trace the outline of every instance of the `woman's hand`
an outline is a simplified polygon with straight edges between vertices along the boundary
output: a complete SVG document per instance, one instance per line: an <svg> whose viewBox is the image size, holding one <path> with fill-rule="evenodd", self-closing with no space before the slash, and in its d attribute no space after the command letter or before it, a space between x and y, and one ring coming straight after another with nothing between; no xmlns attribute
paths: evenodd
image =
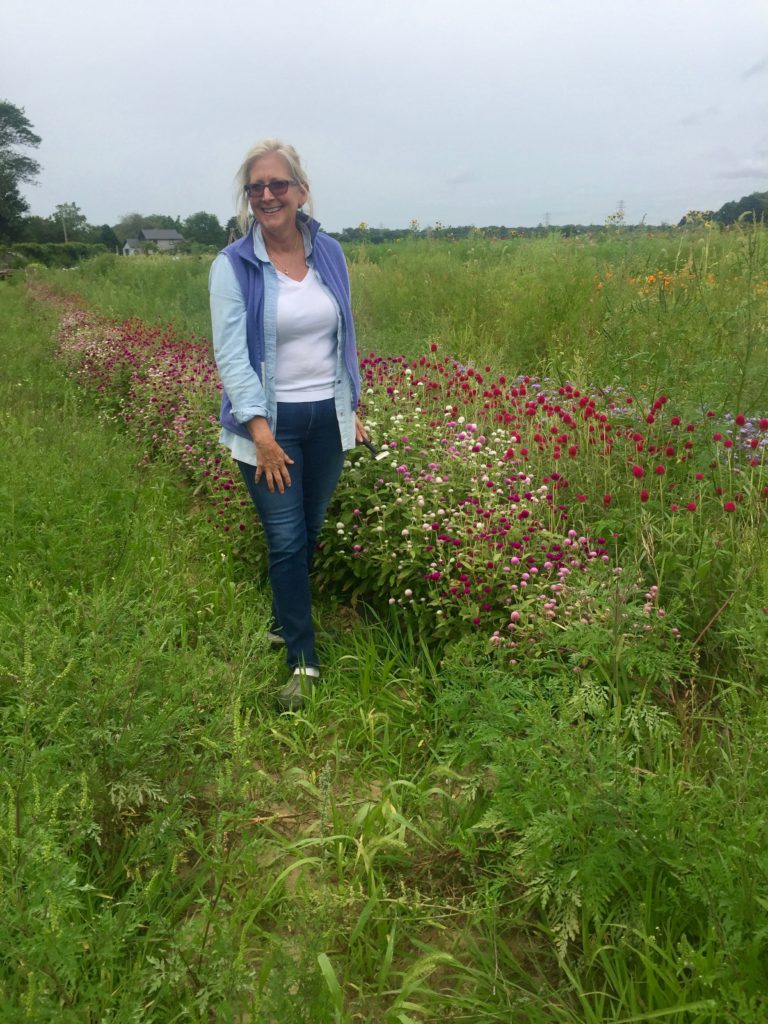
<svg viewBox="0 0 768 1024"><path fill-rule="evenodd" d="M359 416L356 411L355 416L355 436L356 444L361 444L363 441L370 440L368 433L363 424Z"/></svg>
<svg viewBox="0 0 768 1024"><path fill-rule="evenodd" d="M270 493L274 493L276 488L280 494L284 492L285 487L291 487L291 480L288 466L293 464L293 460L287 455L274 438L266 420L262 417L257 417L249 421L246 425L256 447L257 455L257 464L255 472L255 481L257 485L264 477Z"/></svg>

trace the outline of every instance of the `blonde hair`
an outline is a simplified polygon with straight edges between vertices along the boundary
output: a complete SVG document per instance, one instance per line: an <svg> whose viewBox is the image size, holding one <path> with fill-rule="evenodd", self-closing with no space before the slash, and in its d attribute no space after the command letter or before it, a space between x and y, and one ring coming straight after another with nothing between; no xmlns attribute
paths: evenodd
<svg viewBox="0 0 768 1024"><path fill-rule="evenodd" d="M237 173L236 180L236 205L237 219L243 234L248 232L252 219L252 214L244 186L249 183L251 168L256 161L269 154L276 153L286 161L291 175L305 189L307 196L305 203L311 216L312 204L308 178L304 170L298 153L294 147L275 138L266 138L255 144L248 152Z"/></svg>

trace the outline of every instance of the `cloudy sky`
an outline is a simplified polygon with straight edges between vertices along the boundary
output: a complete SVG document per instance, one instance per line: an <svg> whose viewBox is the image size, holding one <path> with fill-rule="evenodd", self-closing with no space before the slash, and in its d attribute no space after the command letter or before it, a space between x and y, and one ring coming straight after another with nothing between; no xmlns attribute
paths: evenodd
<svg viewBox="0 0 768 1024"><path fill-rule="evenodd" d="M768 188L768 0L578 0L204 0L3 0L0 22L0 97L22 107L43 142L36 155L44 168L38 186L25 191L33 213L46 216L61 202L77 202L91 223L114 223L130 211L186 216L203 209L226 221L233 211L233 177L245 151L260 138L275 135L296 145L310 174L317 216L329 231L361 223L401 228L415 218L423 225L601 223L623 201L627 222L676 222L689 208L716 209L728 200Z"/></svg>

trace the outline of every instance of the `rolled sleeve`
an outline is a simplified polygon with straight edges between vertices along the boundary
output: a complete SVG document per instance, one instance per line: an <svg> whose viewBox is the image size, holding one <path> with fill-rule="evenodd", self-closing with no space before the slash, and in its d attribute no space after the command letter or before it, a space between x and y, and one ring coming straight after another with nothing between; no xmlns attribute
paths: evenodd
<svg viewBox="0 0 768 1024"><path fill-rule="evenodd" d="M232 405L232 414L239 423L245 423L257 416L267 417L267 406L265 393L258 375L250 363L247 342L245 301L228 257L220 253L212 264L209 276L209 286L214 356L221 381Z"/></svg>

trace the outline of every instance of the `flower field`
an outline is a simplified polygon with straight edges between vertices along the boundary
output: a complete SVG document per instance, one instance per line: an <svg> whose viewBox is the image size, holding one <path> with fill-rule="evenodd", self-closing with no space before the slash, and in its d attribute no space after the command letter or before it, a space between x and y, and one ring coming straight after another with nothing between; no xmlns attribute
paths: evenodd
<svg viewBox="0 0 768 1024"><path fill-rule="evenodd" d="M761 550L768 507L768 418L755 411L695 412L665 393L635 396L619 385L590 390L537 377L509 376L490 366L462 365L432 342L419 358L367 354L361 361L363 388L361 412L381 451L375 461L364 448L351 455L331 506L316 560L318 585L340 598L370 604L381 613L388 606L415 630L449 642L469 630L517 657L536 656L545 636L556 648L558 631L614 618L618 600L630 644L652 627L685 648L702 643L719 600L730 605L760 564L743 568L743 552ZM212 529L253 537L257 529L247 496L227 453L217 445L218 382L208 343L134 320L119 323L69 303L59 325L60 352L78 383L121 420L148 456L174 461L205 504ZM733 589L711 594L706 583L716 580ZM670 559L696 572L670 572Z"/></svg>
<svg viewBox="0 0 768 1024"><path fill-rule="evenodd" d="M0 384L8 430L0 482L7 569L0 604L0 875L11 952L0 965L0 1019L240 1022L428 1024L431 1020L568 1024L665 1020L675 1024L762 1024L768 1014L768 825L764 814L768 774L768 253L762 228L743 232L610 232L595 238L408 240L393 247L352 246L348 254L361 342L362 413L379 457L362 447L350 453L315 555L323 687L300 714L278 715L273 702L282 660L263 636L269 605L258 520L217 436L218 386L207 334L206 261L104 258L9 285L0 324L8 375Z"/></svg>

